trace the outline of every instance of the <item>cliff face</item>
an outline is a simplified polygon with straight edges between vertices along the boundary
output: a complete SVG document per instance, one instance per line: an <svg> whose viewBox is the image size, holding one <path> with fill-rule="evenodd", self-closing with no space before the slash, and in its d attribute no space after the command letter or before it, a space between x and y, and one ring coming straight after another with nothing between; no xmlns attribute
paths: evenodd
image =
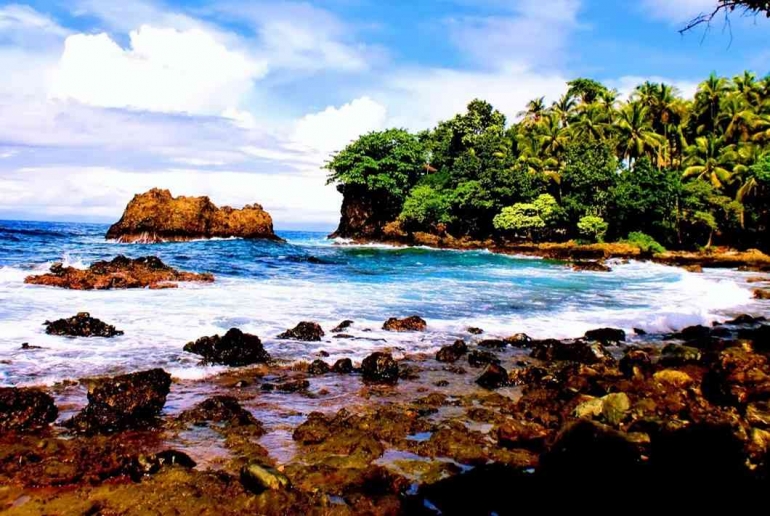
<svg viewBox="0 0 770 516"><path fill-rule="evenodd" d="M377 239L383 236L383 231L386 225L398 216L376 199L371 197L364 189L342 185L338 185L338 189L343 195L340 224L337 229L330 237L335 238L368 239Z"/></svg>
<svg viewBox="0 0 770 516"><path fill-rule="evenodd" d="M173 197L168 190L153 189L145 193L136 195L128 204L120 220L107 231L106 238L126 242L137 242L150 243L166 241L183 241L201 238L225 237L257 238L280 240L274 233L271 216L258 204L247 205L242 209L234 209L227 206L220 208L213 204L208 197Z"/></svg>

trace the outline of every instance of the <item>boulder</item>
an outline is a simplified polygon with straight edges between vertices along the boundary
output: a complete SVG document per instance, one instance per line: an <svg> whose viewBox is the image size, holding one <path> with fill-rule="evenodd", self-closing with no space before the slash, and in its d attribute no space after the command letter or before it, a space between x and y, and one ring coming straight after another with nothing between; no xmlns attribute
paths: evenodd
<svg viewBox="0 0 770 516"><path fill-rule="evenodd" d="M469 333L473 335L480 335L484 333L484 330L480 328L476 327L469 327L465 330Z"/></svg>
<svg viewBox="0 0 770 516"><path fill-rule="evenodd" d="M102 433L109 433L122 430L148 427L155 423L165 403L171 384L171 376L161 368L97 380L88 393L88 405L64 425L78 432L87 434Z"/></svg>
<svg viewBox="0 0 770 516"><path fill-rule="evenodd" d="M326 374L330 372L330 366L324 361L319 359L312 362L308 368L308 374L316 376L322 375Z"/></svg>
<svg viewBox="0 0 770 516"><path fill-rule="evenodd" d="M451 363L455 362L469 351L466 344L463 340L457 340L452 345L443 347L436 353L436 360L440 362Z"/></svg>
<svg viewBox="0 0 770 516"><path fill-rule="evenodd" d="M192 408L183 412L179 415L178 419L183 422L198 425L204 425L210 423L218 423L235 427L248 426L261 428L261 423L247 410L242 407L236 398L229 396L214 396L199 403Z"/></svg>
<svg viewBox="0 0 770 516"><path fill-rule="evenodd" d="M626 377L630 378L638 376L643 376L647 373L652 370L652 359L650 355L647 351L634 347L630 347L625 350L624 356L619 360L619 369Z"/></svg>
<svg viewBox="0 0 770 516"><path fill-rule="evenodd" d="M625 330L613 328L602 328L598 329L592 330L586 332L584 337L586 340L599 342L605 345L613 345L626 341L626 335Z"/></svg>
<svg viewBox="0 0 770 516"><path fill-rule="evenodd" d="M667 368L676 367L692 364L698 364L702 358L702 354L700 350L693 347L675 344L668 344L663 348L660 360L660 364Z"/></svg>
<svg viewBox="0 0 770 516"><path fill-rule="evenodd" d="M468 356L468 362L471 367L480 368L492 363L496 364L500 364L500 360L493 354L489 352L479 350L475 350L470 352Z"/></svg>
<svg viewBox="0 0 770 516"><path fill-rule="evenodd" d="M491 390L499 388L508 384L508 373L504 368L499 365L494 363L490 363L476 380L476 383L482 387Z"/></svg>
<svg viewBox="0 0 770 516"><path fill-rule="evenodd" d="M545 341L539 341L533 344L533 350L530 356L533 358L545 361L571 361L586 364L592 364L611 361L611 357L601 344L597 343L589 344L585 342L578 341L571 343L567 343L552 339Z"/></svg>
<svg viewBox="0 0 770 516"><path fill-rule="evenodd" d="M48 274L29 276L24 281L28 284L49 286L77 290L95 290L118 289L147 288L156 289L177 287L176 282L214 282L214 277L210 274L201 274L178 271L164 264L159 258L151 256L133 259L120 255L110 261L99 261L91 264L89 268L84 270L71 267L64 267L59 263L53 265Z"/></svg>
<svg viewBox="0 0 770 516"><path fill-rule="evenodd" d="M270 356L263 346L258 336L244 333L240 329L232 328L222 337L216 335L209 337L204 337L185 345L184 351L202 356L205 362L215 364L221 364L231 366L243 366L260 363L270 362Z"/></svg>
<svg viewBox="0 0 770 516"><path fill-rule="evenodd" d="M320 325L314 322L302 321L294 328L286 331L277 336L278 339L287 340L293 340L313 342L314 341L320 341L325 334Z"/></svg>
<svg viewBox="0 0 770 516"><path fill-rule="evenodd" d="M41 430L51 424L57 417L58 411L51 396L41 390L28 388L0 387L0 433L12 431L17 432L23 432Z"/></svg>
<svg viewBox="0 0 770 516"><path fill-rule="evenodd" d="M753 292L754 298L760 300L770 300L770 289L755 289Z"/></svg>
<svg viewBox="0 0 770 516"><path fill-rule="evenodd" d="M173 197L168 190L153 189L145 193L136 195L128 204L120 220L109 228L105 238L125 242L153 243L167 241L185 241L193 239L239 237L238 238L280 240L274 233L271 216L258 204L248 205L241 209L234 209L226 206L219 209L208 197Z"/></svg>
<svg viewBox="0 0 770 516"><path fill-rule="evenodd" d="M478 342L477 345L482 348L495 349L501 350L508 346L508 342L504 340L500 339L485 339Z"/></svg>
<svg viewBox="0 0 770 516"><path fill-rule="evenodd" d="M518 333L508 337L503 340L510 345L517 348L528 348L534 340L525 333Z"/></svg>
<svg viewBox="0 0 770 516"><path fill-rule="evenodd" d="M353 364L350 358L343 358L336 361L332 368L332 372L339 374L350 374L353 370Z"/></svg>
<svg viewBox="0 0 770 516"><path fill-rule="evenodd" d="M123 335L123 331L116 330L114 326L107 324L100 320L92 317L86 312L81 312L74 316L67 319L59 319L52 322L47 321L43 324L46 326L46 333L50 335L68 336L75 337L101 337L110 338L116 336Z"/></svg>
<svg viewBox="0 0 770 516"><path fill-rule="evenodd" d="M596 261L577 261L570 264L573 271L603 272L611 272L612 269L603 263Z"/></svg>
<svg viewBox="0 0 770 516"><path fill-rule="evenodd" d="M344 320L333 329L330 331L333 333L340 333L352 326L355 322L351 320Z"/></svg>
<svg viewBox="0 0 770 516"><path fill-rule="evenodd" d="M391 318L386 321L383 326L383 330L398 332L421 331L425 331L428 323L420 317L415 315L403 319Z"/></svg>
<svg viewBox="0 0 770 516"><path fill-rule="evenodd" d="M362 363L361 369L365 382L375 383L396 384L399 377L399 368L397 363L389 353L375 352L364 359Z"/></svg>
<svg viewBox="0 0 770 516"><path fill-rule="evenodd" d="M197 465L195 461L185 453L172 449L149 455L141 454L134 459L127 469L127 472L132 479L137 482L143 477L153 475L159 472L162 468L175 466L186 469L192 469Z"/></svg>
<svg viewBox="0 0 770 516"><path fill-rule="evenodd" d="M505 448L520 448L529 449L536 452L540 452L544 448L549 432L542 425L532 422L514 419L506 422L498 427L496 431L499 445Z"/></svg>

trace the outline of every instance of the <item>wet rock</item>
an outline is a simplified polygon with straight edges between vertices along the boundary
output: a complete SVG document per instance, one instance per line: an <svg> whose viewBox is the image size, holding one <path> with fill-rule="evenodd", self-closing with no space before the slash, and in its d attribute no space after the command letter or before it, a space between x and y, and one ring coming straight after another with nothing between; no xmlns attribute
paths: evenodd
<svg viewBox="0 0 770 516"><path fill-rule="evenodd" d="M539 383L549 376L549 372L545 368L534 366L528 366L512 370L509 374L509 383L515 386L530 385L534 385Z"/></svg>
<svg viewBox="0 0 770 516"><path fill-rule="evenodd" d="M500 360L493 354L489 352L478 350L472 350L468 355L468 361L470 366L477 368L483 367L489 364L500 364Z"/></svg>
<svg viewBox="0 0 770 516"><path fill-rule="evenodd" d="M494 390L508 384L508 373L504 368L499 365L494 363L490 363L476 380L477 384L486 389Z"/></svg>
<svg viewBox="0 0 770 516"><path fill-rule="evenodd" d="M473 335L480 335L484 333L484 330L480 328L474 327L469 327L465 330L469 333Z"/></svg>
<svg viewBox="0 0 770 516"><path fill-rule="evenodd" d="M534 340L526 334L522 333L518 333L504 339L505 342L514 347L519 348L528 348Z"/></svg>
<svg viewBox="0 0 770 516"><path fill-rule="evenodd" d="M107 433L134 428L142 428L154 425L164 405L171 385L171 376L162 369L154 369L146 371L117 376L98 380L88 393L88 405L79 413L64 424L75 431L88 434L99 433Z"/></svg>
<svg viewBox="0 0 770 516"><path fill-rule="evenodd" d="M49 273L25 278L27 284L43 285L78 290L128 289L133 288L174 288L177 282L214 282L214 277L210 274L200 274L178 271L166 265L159 258L151 256L133 259L120 255L110 261L99 261L92 264L89 268L84 270L71 267L64 267L60 264L54 264Z"/></svg>
<svg viewBox="0 0 770 516"><path fill-rule="evenodd" d="M605 345L615 345L626 340L626 333L622 329L610 328L599 328L601 329L590 330L585 333L585 338L586 340L599 342Z"/></svg>
<svg viewBox="0 0 770 516"><path fill-rule="evenodd" d="M619 369L628 378L643 376L652 370L652 359L650 355L647 351L634 347L626 348L624 355L619 362Z"/></svg>
<svg viewBox="0 0 770 516"><path fill-rule="evenodd" d="M460 359L464 355L468 352L468 348L464 340L456 340L452 345L443 347L436 353L436 360L440 362L449 363L453 363Z"/></svg>
<svg viewBox="0 0 770 516"><path fill-rule="evenodd" d="M570 264L573 271L605 272L611 272L612 269L608 266L601 262L595 261L577 261Z"/></svg>
<svg viewBox="0 0 770 516"><path fill-rule="evenodd" d="M644 336L648 334L648 332L643 329L639 328L633 328L633 332L637 335L640 336Z"/></svg>
<svg viewBox="0 0 770 516"><path fill-rule="evenodd" d="M666 369L657 372L653 375L653 379L657 382L679 389L687 388L694 384L695 380L690 375L685 372L673 369Z"/></svg>
<svg viewBox="0 0 770 516"><path fill-rule="evenodd" d="M336 361L332 368L332 372L339 374L350 374L353 370L353 364L350 358L343 358Z"/></svg>
<svg viewBox="0 0 770 516"><path fill-rule="evenodd" d="M24 388L6 387L0 387L0 432L24 432L40 430L49 426L57 417L58 411L51 396L41 390Z"/></svg>
<svg viewBox="0 0 770 516"><path fill-rule="evenodd" d="M82 312L70 318L66 319L61 319L51 322L47 320L44 324L46 327L46 334L53 335L79 337L103 337L108 338L116 336L123 335L123 331L116 330L114 326L107 324L100 320L92 317L86 312Z"/></svg>
<svg viewBox="0 0 770 516"><path fill-rule="evenodd" d="M741 348L730 348L719 353L704 376L701 387L705 398L718 405L730 405L742 407L754 401L770 399L770 368L768 364L767 357L749 352Z"/></svg>
<svg viewBox="0 0 770 516"><path fill-rule="evenodd" d="M728 325L750 325L762 323L768 320L764 317L756 317L746 314L741 314L733 319L728 321L723 324Z"/></svg>
<svg viewBox="0 0 770 516"><path fill-rule="evenodd" d="M676 337L689 342L707 340L711 338L712 334L712 329L702 325L686 327L674 336Z"/></svg>
<svg viewBox="0 0 770 516"><path fill-rule="evenodd" d="M506 448L523 448L538 452L542 451L549 435L548 429L539 424L527 421L515 420L511 420L499 426L496 430L497 437L499 445Z"/></svg>
<svg viewBox="0 0 770 516"><path fill-rule="evenodd" d="M383 326L383 330L389 331L400 332L423 331L427 328L427 324L425 320L418 316L414 315L403 319L391 318L386 321Z"/></svg>
<svg viewBox="0 0 770 516"><path fill-rule="evenodd" d="M702 354L699 349L692 347L674 344L669 344L663 348L660 360L660 364L666 367L677 367L692 364L696 364L700 362L702 358Z"/></svg>
<svg viewBox="0 0 770 516"><path fill-rule="evenodd" d="M372 383L378 383L393 384L397 383L399 376L399 368L397 363L389 353L375 352L364 359L361 366L361 370L364 381Z"/></svg>
<svg viewBox="0 0 770 516"><path fill-rule="evenodd" d="M211 337L203 337L194 342L190 342L184 347L184 351L202 356L206 362L231 366L242 366L270 362L270 356L263 346L258 336L244 333L240 329L232 328L222 337L215 335Z"/></svg>
<svg viewBox="0 0 770 516"><path fill-rule="evenodd" d="M134 459L128 469L129 476L135 481L139 481L142 477L156 474L164 467L171 467L175 466L187 469L191 469L197 466L196 462L185 453L175 450L168 449L155 454L147 455L141 454Z"/></svg>
<svg viewBox="0 0 770 516"><path fill-rule="evenodd" d="M31 345L30 344L25 342L26 343L22 343L20 350L34 350L43 349L41 346Z"/></svg>
<svg viewBox="0 0 770 516"><path fill-rule="evenodd" d="M318 376L326 374L330 372L330 366L324 361L319 359L312 362L308 369L308 374Z"/></svg>
<svg viewBox="0 0 770 516"><path fill-rule="evenodd" d="M183 241L202 238L220 238L235 237L251 239L281 240L274 234L271 216L258 204L248 205L241 209L236 209L226 206L219 208L207 197L173 197L169 191L156 188L142 194L137 194L128 204L120 220L109 228L105 238L126 242L150 243L168 241Z"/></svg>
<svg viewBox="0 0 770 516"><path fill-rule="evenodd" d="M268 392L276 391L290 393L302 391L306 391L310 386L309 380L301 379L294 379L278 382L271 382L263 383L261 387L262 390Z"/></svg>
<svg viewBox="0 0 770 516"><path fill-rule="evenodd" d="M753 293L755 299L764 300L770 300L770 290L766 289L755 289Z"/></svg>
<svg viewBox="0 0 770 516"><path fill-rule="evenodd" d="M761 401L754 403L750 403L746 408L746 419L750 425L766 429L770 428L770 401Z"/></svg>
<svg viewBox="0 0 770 516"><path fill-rule="evenodd" d="M261 423L247 410L242 407L236 398L229 396L214 396L199 403L192 408L183 412L178 419L183 422L199 425L203 425L209 423L220 423L229 426L248 426L261 428Z"/></svg>
<svg viewBox="0 0 770 516"><path fill-rule="evenodd" d="M692 264L694 265L689 265L682 267L687 271L693 273L703 273L703 268L702 266L697 264Z"/></svg>
<svg viewBox="0 0 770 516"><path fill-rule="evenodd" d="M491 349L496 349L501 350L508 346L508 342L504 340L498 339L486 339L478 342L477 345L480 347Z"/></svg>
<svg viewBox="0 0 770 516"><path fill-rule="evenodd" d="M254 493L259 494L267 490L284 490L290 488L290 481L286 476L273 468L264 465L255 461L251 461L241 469L240 478L241 482L245 488Z"/></svg>
<svg viewBox="0 0 770 516"><path fill-rule="evenodd" d="M612 393L607 395L602 398L603 403L602 410L602 416L605 421L612 425L617 425L621 423L625 417L626 413L630 410L631 406L629 398L626 393L621 392L619 393Z"/></svg>
<svg viewBox="0 0 770 516"><path fill-rule="evenodd" d="M599 417L602 413L604 403L601 398L592 398L585 401L576 406L573 412L574 417L579 418L587 418L589 419Z"/></svg>
<svg viewBox="0 0 770 516"><path fill-rule="evenodd" d="M354 321L350 320L344 320L333 329L330 331L333 333L340 333L349 328L354 324Z"/></svg>
<svg viewBox="0 0 770 516"><path fill-rule="evenodd" d="M533 350L530 356L536 359L546 361L570 361L588 364L593 364L601 362L611 362L612 358L600 343L594 343L590 344L585 342L579 341L572 343L566 343L554 340L536 342L533 346Z"/></svg>
<svg viewBox="0 0 770 516"><path fill-rule="evenodd" d="M308 342L316 341L320 341L325 334L320 325L314 322L302 321L296 327L277 336L278 339L289 340L310 341Z"/></svg>

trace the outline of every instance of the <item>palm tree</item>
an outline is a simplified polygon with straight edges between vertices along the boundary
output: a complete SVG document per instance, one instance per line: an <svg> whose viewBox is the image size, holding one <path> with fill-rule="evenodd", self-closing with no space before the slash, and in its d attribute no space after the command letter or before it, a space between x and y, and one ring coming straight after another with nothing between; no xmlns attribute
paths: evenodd
<svg viewBox="0 0 770 516"><path fill-rule="evenodd" d="M730 92L730 84L727 79L719 77L713 72L708 79L699 85L695 98L694 111L695 133L699 135L714 132L716 129L716 122L720 111L722 100Z"/></svg>
<svg viewBox="0 0 770 516"><path fill-rule="evenodd" d="M580 106L580 111L571 124L569 128L572 136L579 139L594 140L603 139L611 130L611 126L608 119L608 114L605 107L596 103L586 104Z"/></svg>
<svg viewBox="0 0 770 516"><path fill-rule="evenodd" d="M756 115L755 113L740 94L732 94L722 100L721 109L716 120L717 126L723 133L728 143L747 142L750 137L755 124Z"/></svg>
<svg viewBox="0 0 770 516"><path fill-rule="evenodd" d="M731 146L726 146L723 138L711 134L696 138L695 144L687 148L686 168L683 174L684 179L696 178L710 181L714 187L721 188L732 180L733 168L737 159L737 155Z"/></svg>
<svg viewBox="0 0 770 516"><path fill-rule="evenodd" d="M756 74L746 71L741 75L734 77L733 84L736 92L740 94L745 101L752 107L759 107L762 101L762 89L760 83L757 83Z"/></svg>
<svg viewBox="0 0 770 516"><path fill-rule="evenodd" d="M568 136L566 131L561 122L560 114L553 112L541 119L539 124L535 128L536 137L542 154L547 157L559 158L568 142Z"/></svg>
<svg viewBox="0 0 770 516"><path fill-rule="evenodd" d="M552 104L550 111L558 117L562 127L567 127L569 124L574 113L577 103L575 98L566 94L565 94Z"/></svg>
<svg viewBox="0 0 770 516"><path fill-rule="evenodd" d="M615 126L618 137L618 148L620 156L631 163L638 158L645 156L655 157L659 163L663 148L666 143L666 137L655 132L648 118L649 108L640 102L630 102L621 109Z"/></svg>
<svg viewBox="0 0 770 516"><path fill-rule="evenodd" d="M522 117L522 124L526 127L536 124L546 112L545 97L540 97L527 102L527 109L518 113L517 116Z"/></svg>

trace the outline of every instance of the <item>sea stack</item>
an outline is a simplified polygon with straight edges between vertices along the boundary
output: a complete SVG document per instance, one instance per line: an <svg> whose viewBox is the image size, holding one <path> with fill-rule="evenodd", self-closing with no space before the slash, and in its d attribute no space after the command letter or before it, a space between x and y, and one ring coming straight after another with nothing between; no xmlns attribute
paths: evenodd
<svg viewBox="0 0 770 516"><path fill-rule="evenodd" d="M128 204L120 220L107 231L106 238L125 243L137 242L142 243L152 243L172 241L186 241L195 239L236 237L250 239L258 239L281 240L274 234L271 216L258 204L247 205L241 209L234 209L228 206L219 208L207 197L173 197L169 190L153 189L145 193L136 195Z"/></svg>

